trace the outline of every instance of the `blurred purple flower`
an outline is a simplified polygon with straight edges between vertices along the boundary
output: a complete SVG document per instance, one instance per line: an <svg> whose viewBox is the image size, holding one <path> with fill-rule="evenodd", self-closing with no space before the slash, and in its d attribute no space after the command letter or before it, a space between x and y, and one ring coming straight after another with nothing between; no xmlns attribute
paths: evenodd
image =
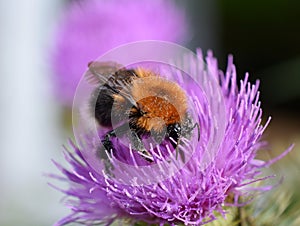
<svg viewBox="0 0 300 226"><path fill-rule="evenodd" d="M57 89L58 95L63 104L71 107L77 85L89 62L113 48L129 42L144 40L158 40L182 43L187 39L188 35L187 21L183 12L170 0L89 0L88 1L74 2L64 13L57 30L53 48L52 61L53 68L56 78Z"/></svg>
<svg viewBox="0 0 300 226"><path fill-rule="evenodd" d="M212 135L210 131L213 120L224 120L220 118L208 117L208 107L204 99L198 99L195 106L200 124L201 138L196 146L192 156L183 168L179 169L175 175L156 183L137 186L134 182L130 184L121 183L113 177L109 176L105 171L97 171L84 156L82 150L72 144L75 153L67 152L65 157L72 167L71 171L55 163L64 175L63 180L67 181L70 185L69 189L62 191L67 195L72 213L57 223L57 225L63 225L77 221L89 225L94 225L98 223L109 225L117 219L124 219L133 224L140 221L161 225L168 224L201 225L216 219L216 214L219 213L225 216L226 212L223 208L228 205L239 206L244 204L239 202L239 197L248 197L253 189L250 184L270 178L262 176L262 170L288 153L291 147L274 159L266 162L256 159L257 152L264 147L265 143L261 141L261 137L269 121L265 125L261 124L262 111L260 105L258 88L260 83L252 85L248 82L248 73L238 89L236 82L236 72L232 57L229 57L227 70L225 74L219 71L216 60L209 51L206 61L207 67L198 67L196 62L189 59L187 63L197 78L207 74L216 78L219 84L224 100L223 110L225 111L225 130L216 156L204 168L200 165L209 140ZM123 157L113 156L110 160L115 172L122 171L116 163L116 159L132 164L138 162L130 149L120 144L115 139L114 144ZM186 145L182 149L187 152L191 152L191 141L186 141ZM255 187L254 190L268 190L273 186ZM199 66L202 61L202 54L198 52ZM91 150L84 150L91 153L98 147L91 146ZM183 87L189 94L188 88L193 89L190 85ZM228 197L234 197L233 201L226 203ZM150 177L156 177L155 170ZM220 136L217 130L215 136ZM161 144L161 151L165 148ZM196 92L194 99L198 97Z"/></svg>

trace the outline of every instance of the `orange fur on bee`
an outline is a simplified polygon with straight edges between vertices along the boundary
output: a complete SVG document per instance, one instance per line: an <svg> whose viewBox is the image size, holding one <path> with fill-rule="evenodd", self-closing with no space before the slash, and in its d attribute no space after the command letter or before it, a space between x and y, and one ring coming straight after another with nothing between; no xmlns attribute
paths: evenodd
<svg viewBox="0 0 300 226"><path fill-rule="evenodd" d="M153 73L154 72L149 70L139 67L138 68L134 70L137 76L140 78L152 76L156 75Z"/></svg>
<svg viewBox="0 0 300 226"><path fill-rule="evenodd" d="M175 83L162 78L162 77L153 76L149 75L134 80L132 86L132 95L138 106L143 114L138 120L138 125L148 131L152 130L161 131L165 125L171 125L169 124L179 123L186 117L187 107L188 107L186 94L185 93L178 84Z"/></svg>

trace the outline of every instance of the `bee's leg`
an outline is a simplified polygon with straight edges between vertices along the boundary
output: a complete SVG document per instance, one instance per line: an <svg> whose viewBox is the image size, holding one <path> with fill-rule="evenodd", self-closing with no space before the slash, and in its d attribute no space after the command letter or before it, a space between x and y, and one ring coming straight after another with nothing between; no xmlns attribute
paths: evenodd
<svg viewBox="0 0 300 226"><path fill-rule="evenodd" d="M186 128L186 131L183 132L183 134L187 134L187 135L191 134L191 133L197 126L198 138L198 142L200 139L200 126L198 122L197 122L193 125L192 126L192 121L188 118L184 123L183 128Z"/></svg>
<svg viewBox="0 0 300 226"><path fill-rule="evenodd" d="M146 149L144 146L144 145L139 137L136 132L132 131L131 130L130 140L132 145L134 149L138 151L142 157L144 157L147 161L151 162L155 161L154 160L152 156Z"/></svg>
<svg viewBox="0 0 300 226"><path fill-rule="evenodd" d="M198 142L200 139L200 128L199 123L195 123L191 129L187 131L189 132L187 133L190 133L193 129L194 131L195 127L197 127L198 137Z"/></svg>
<svg viewBox="0 0 300 226"><path fill-rule="evenodd" d="M109 155L115 151L113 144L111 140L112 137L116 137L118 135L123 135L126 131L128 127L127 125L122 125L106 133L104 137L101 141L103 146L99 148L98 155L100 159L104 160L105 170L108 174L112 175L112 172L110 172L114 169L112 164L111 163L108 159ZM107 152L104 151L106 150Z"/></svg>
<svg viewBox="0 0 300 226"><path fill-rule="evenodd" d="M113 130L107 133L101 141L102 142L102 146L98 149L97 155L102 161L104 163L105 171L107 174L113 176L112 170L115 168L113 166L109 159L110 154L114 151L113 145L110 139L112 138L110 137L115 137L116 135L115 131Z"/></svg>
<svg viewBox="0 0 300 226"><path fill-rule="evenodd" d="M106 133L106 134L102 140L101 141L105 149L110 152L110 151L114 151L114 148L112 143L111 140L112 137L117 137L117 135L120 136L124 135L128 130L128 125L126 124L124 124L120 126Z"/></svg>
<svg viewBox="0 0 300 226"><path fill-rule="evenodd" d="M168 137L171 138L172 138L173 141L171 141L172 145L176 152L176 159L178 159L178 153L180 156L182 161L184 162L185 160L185 156L183 151L179 148L180 140L181 135L182 131L181 125L177 123L169 125L167 129L168 133Z"/></svg>
<svg viewBox="0 0 300 226"><path fill-rule="evenodd" d="M126 134L127 132L128 134L128 124L124 124L112 130L105 134L104 138L101 141L105 150L106 150L110 153L115 151L115 149L111 140L111 138ZM145 148L141 140L137 134L137 133L131 130L129 136L129 138L132 144L133 148L133 149L137 150L140 154L142 156L148 161L151 162L154 160L152 156Z"/></svg>
<svg viewBox="0 0 300 226"><path fill-rule="evenodd" d="M198 142L200 139L200 128L199 123L196 123L195 126L197 126L198 136Z"/></svg>
<svg viewBox="0 0 300 226"><path fill-rule="evenodd" d="M112 176L112 171L114 168L111 162L110 162L108 157L109 153L105 151L107 148L103 146L99 147L97 151L97 157L99 157L103 163L105 168L104 168L106 173Z"/></svg>
<svg viewBox="0 0 300 226"><path fill-rule="evenodd" d="M105 149L110 152L111 151L113 151L114 147L113 149L113 145L111 141L111 137L116 137L116 134L114 130L112 130L108 132L102 140L103 141L101 141Z"/></svg>
<svg viewBox="0 0 300 226"><path fill-rule="evenodd" d="M180 140L180 139L179 137L177 141L176 152L176 161L178 158L178 154L179 154L182 161L185 162L185 156L183 151L181 151L183 150L179 148Z"/></svg>

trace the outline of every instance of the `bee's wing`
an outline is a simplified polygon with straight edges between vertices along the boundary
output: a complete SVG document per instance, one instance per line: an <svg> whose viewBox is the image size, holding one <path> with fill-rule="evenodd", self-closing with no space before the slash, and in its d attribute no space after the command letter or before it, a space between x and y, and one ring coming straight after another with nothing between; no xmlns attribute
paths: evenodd
<svg viewBox="0 0 300 226"><path fill-rule="evenodd" d="M124 66L115 62L111 61L103 62L93 61L88 64L88 70L85 75L86 80L89 84L97 86L106 84L106 87L110 89L117 94L121 95L126 99L134 106L136 106L136 104L132 96L131 97L130 86L131 86L130 82L132 74L126 70ZM116 71L121 71L122 69L123 73L116 75Z"/></svg>
<svg viewBox="0 0 300 226"><path fill-rule="evenodd" d="M110 79L108 83L107 82L109 88L116 92L119 96L120 95L128 101L134 106L136 106L136 103L132 95L131 88L132 90L132 80L136 77L135 73L131 70L122 70L121 72L114 75L113 74L113 79Z"/></svg>
<svg viewBox="0 0 300 226"><path fill-rule="evenodd" d="M115 62L111 61L103 62L93 61L88 64L88 70L85 75L85 78L88 83L92 85L98 85L106 83L109 76L113 75L116 72L121 69L125 67L124 66Z"/></svg>

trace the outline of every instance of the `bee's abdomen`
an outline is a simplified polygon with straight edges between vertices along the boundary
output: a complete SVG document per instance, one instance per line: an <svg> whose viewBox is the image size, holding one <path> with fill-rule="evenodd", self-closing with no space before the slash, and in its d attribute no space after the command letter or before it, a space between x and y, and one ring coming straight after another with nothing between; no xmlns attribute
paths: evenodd
<svg viewBox="0 0 300 226"><path fill-rule="evenodd" d="M105 89L101 89L97 97L94 112L95 110L95 117L98 122L101 126L110 127L112 126L112 122L111 115L112 108L114 101L114 100L111 94L111 90Z"/></svg>

